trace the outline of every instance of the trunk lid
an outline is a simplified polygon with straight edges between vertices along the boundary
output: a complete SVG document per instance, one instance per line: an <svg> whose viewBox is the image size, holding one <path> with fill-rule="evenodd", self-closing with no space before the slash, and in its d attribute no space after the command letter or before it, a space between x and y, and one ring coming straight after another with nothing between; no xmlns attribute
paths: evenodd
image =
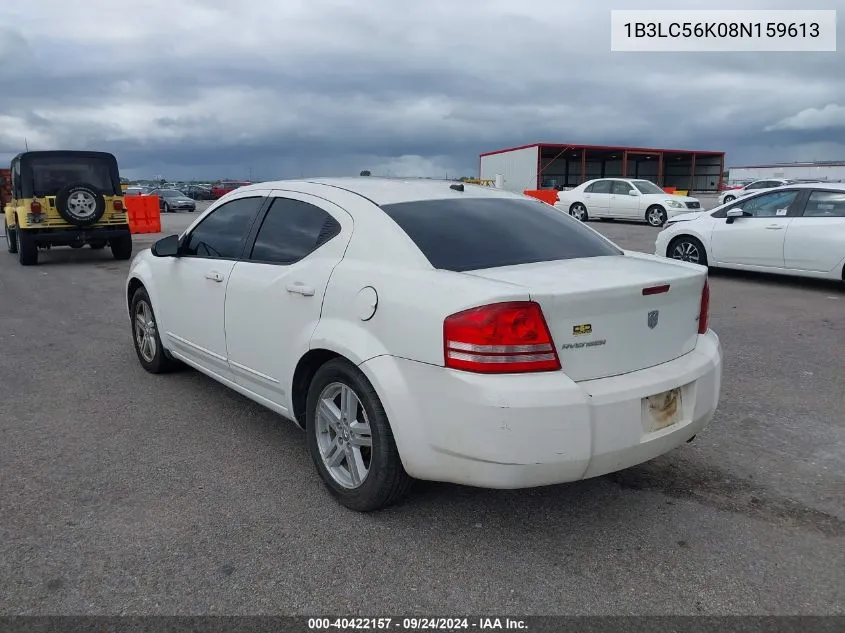
<svg viewBox="0 0 845 633"><path fill-rule="evenodd" d="M659 259L653 256L627 254L623 256L596 257L529 264L465 273L522 287L541 305L564 371L574 382L618 375L665 363L692 351L697 341L700 304L707 271L703 267ZM644 295L643 289L669 285L668 291Z"/></svg>

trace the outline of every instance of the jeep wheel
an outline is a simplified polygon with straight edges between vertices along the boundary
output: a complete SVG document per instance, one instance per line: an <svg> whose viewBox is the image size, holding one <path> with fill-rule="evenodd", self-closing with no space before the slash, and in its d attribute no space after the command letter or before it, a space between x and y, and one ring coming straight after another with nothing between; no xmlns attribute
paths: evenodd
<svg viewBox="0 0 845 633"><path fill-rule="evenodd" d="M28 266L37 265L38 261L38 253L37 244L32 236L26 231L15 231L19 261L21 265Z"/></svg>
<svg viewBox="0 0 845 633"><path fill-rule="evenodd" d="M8 226L7 222L4 217L4 229L8 252L14 254L18 252L17 245L16 231Z"/></svg>
<svg viewBox="0 0 845 633"><path fill-rule="evenodd" d="M114 259L119 260L127 260L131 258L133 246L130 233L122 236L110 239L110 243L111 249Z"/></svg>
<svg viewBox="0 0 845 633"><path fill-rule="evenodd" d="M56 206L59 213L64 220L77 227L86 227L97 223L103 216L105 212L105 199L102 193L96 188L86 183L75 183L66 186L57 193L56 200Z"/></svg>

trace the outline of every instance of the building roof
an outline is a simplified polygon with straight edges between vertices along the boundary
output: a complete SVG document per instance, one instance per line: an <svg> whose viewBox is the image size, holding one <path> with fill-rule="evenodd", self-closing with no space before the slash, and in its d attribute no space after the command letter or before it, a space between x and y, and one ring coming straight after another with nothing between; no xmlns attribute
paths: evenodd
<svg viewBox="0 0 845 633"><path fill-rule="evenodd" d="M648 148L628 146L618 146L608 145L604 146L596 145L570 144L552 143L534 143L525 145L507 148L486 152L480 154L481 157L504 153L512 151L537 147L541 149L579 149L613 151L622 151L646 153L677 153L711 155L724 155L724 151L702 150L672 149L662 148Z"/></svg>
<svg viewBox="0 0 845 633"><path fill-rule="evenodd" d="M845 166L845 160L835 160L833 161L814 161L800 162L778 163L744 166L734 166L730 169L751 169L774 168L801 167L820 167L825 166L838 167Z"/></svg>

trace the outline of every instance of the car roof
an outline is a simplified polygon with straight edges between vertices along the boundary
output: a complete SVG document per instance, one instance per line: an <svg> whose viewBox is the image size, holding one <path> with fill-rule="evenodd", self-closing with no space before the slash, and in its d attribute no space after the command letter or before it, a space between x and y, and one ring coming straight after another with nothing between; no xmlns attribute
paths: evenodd
<svg viewBox="0 0 845 633"><path fill-rule="evenodd" d="M464 197L486 198L497 197L524 198L523 195L511 193L501 189L446 180L381 178L377 177L336 177L293 180L272 181L252 184L238 189L238 193L254 190L283 189L296 190L297 185L318 185L343 190L365 198L379 206L407 202ZM450 187L463 184L463 191L457 191Z"/></svg>
<svg viewBox="0 0 845 633"><path fill-rule="evenodd" d="M795 182L795 183L784 185L784 188L795 189L826 189L834 191L845 191L845 183L837 182Z"/></svg>

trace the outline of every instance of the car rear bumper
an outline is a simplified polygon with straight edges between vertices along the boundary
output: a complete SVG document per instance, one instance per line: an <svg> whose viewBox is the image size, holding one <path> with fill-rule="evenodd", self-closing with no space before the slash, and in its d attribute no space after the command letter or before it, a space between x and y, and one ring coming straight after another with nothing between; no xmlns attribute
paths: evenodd
<svg viewBox="0 0 845 633"><path fill-rule="evenodd" d="M598 476L642 463L674 449L696 435L713 417L720 397L722 358L720 341L713 331L699 337L694 351L662 365L614 377L574 383L562 372L515 375L478 375L389 356L376 357L360 365L383 400L405 469L416 478L500 489L521 488L567 482ZM658 431L647 430L643 398L681 386L683 415L678 423Z"/></svg>
<svg viewBox="0 0 845 633"><path fill-rule="evenodd" d="M80 228L54 228L22 229L30 234L37 244L52 245L56 246L76 244L82 242L109 240L110 239L124 237L131 234L130 229L128 225L116 225L104 227Z"/></svg>

